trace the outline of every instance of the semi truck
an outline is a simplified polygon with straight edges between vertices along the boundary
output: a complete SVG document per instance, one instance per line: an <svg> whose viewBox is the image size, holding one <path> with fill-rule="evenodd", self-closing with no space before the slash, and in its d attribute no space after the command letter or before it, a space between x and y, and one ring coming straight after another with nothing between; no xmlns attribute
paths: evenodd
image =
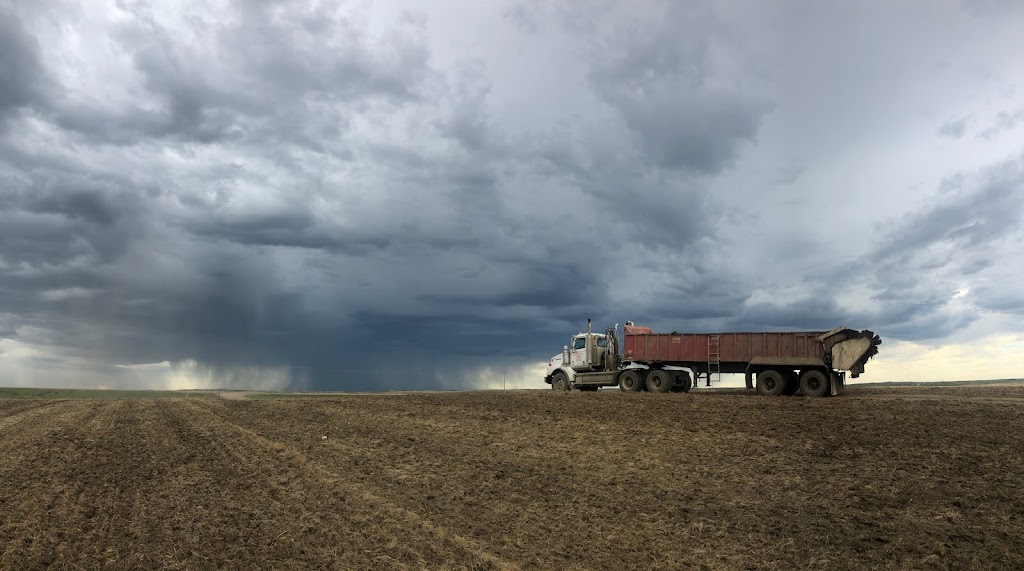
<svg viewBox="0 0 1024 571"><path fill-rule="evenodd" d="M545 380L556 391L595 391L602 387L617 386L623 391L686 392L703 379L708 387L724 373L744 374L746 388L768 396L801 394L812 398L839 394L844 390L847 372L855 379L863 372L865 363L878 352L881 338L868 329L859 331L842 326L826 331L689 333L655 333L649 328L625 322L621 347L618 336L618 325L595 334L588 319L587 331L572 336L562 352L549 359Z"/></svg>

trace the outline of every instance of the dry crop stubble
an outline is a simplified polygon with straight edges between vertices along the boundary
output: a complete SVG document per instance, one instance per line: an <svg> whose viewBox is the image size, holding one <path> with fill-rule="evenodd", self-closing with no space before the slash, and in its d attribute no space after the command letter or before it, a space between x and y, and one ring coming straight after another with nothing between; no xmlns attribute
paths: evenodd
<svg viewBox="0 0 1024 571"><path fill-rule="evenodd" d="M45 401L35 408L0 400L0 450L0 567L11 568L310 568L553 569L1024 568L1024 500L1020 497L1024 476L1019 435L1024 427L1024 389L949 387L953 390L852 389L846 397L830 399L770 398L710 394L668 395L546 392L417 394L253 401L233 400Z"/></svg>
<svg viewBox="0 0 1024 571"><path fill-rule="evenodd" d="M356 465L353 476L413 510L446 520L457 532L487 540L501 556L537 568L581 565L593 567L664 565L666 561L732 567L755 561L770 568L812 564L842 566L844 561L889 562L933 550L929 537L916 537L912 520L908 533L901 532L899 502L928 490L913 478L887 482L890 469L897 474L918 473L921 481L942 480L949 469L953 481L940 485L953 495L985 484L982 477L913 453L891 453L914 445L906 436L940 438L951 430L937 419L953 415L970 424L1015 416L978 414L988 403L946 402L937 417L922 403L894 402L901 415L889 418L886 404L850 400L761 399L732 396L664 399L654 395L600 395L413 395L365 400L348 399L236 405L225 409L258 431L309 449L308 458L342 473ZM921 530L948 536L979 537L950 527L921 525ZM947 445L969 449L986 444L977 439ZM856 507L882 512L883 518L865 517ZM324 444L318 441L320 431L332 435ZM863 455L851 463L849 454Z"/></svg>

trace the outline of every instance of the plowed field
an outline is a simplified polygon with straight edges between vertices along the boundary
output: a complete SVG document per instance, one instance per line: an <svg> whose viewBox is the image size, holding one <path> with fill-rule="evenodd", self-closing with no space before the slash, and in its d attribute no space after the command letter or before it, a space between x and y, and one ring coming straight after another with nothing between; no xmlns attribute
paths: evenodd
<svg viewBox="0 0 1024 571"><path fill-rule="evenodd" d="M269 400L169 399L135 400L0 400L0 568L7 569L757 569L1024 569L1024 386L908 390L852 388L845 396L830 399L770 398L741 395L514 392L415 394Z"/></svg>

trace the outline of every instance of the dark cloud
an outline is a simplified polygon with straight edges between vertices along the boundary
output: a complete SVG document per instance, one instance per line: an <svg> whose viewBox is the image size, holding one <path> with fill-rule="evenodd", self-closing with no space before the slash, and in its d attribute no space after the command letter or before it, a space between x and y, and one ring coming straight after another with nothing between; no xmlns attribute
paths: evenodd
<svg viewBox="0 0 1024 571"><path fill-rule="evenodd" d="M981 317L981 312L954 309L953 297L964 283L977 281L976 273L999 266L1013 268L1019 260L999 246L1020 238L1024 229L1024 206L1019 199L1024 193L1024 165L1020 159L1014 157L979 173L954 177L944 182L938 202L923 206L920 210L889 226L873 253L863 259L862 264L870 264L878 293L875 297L882 309L875 317L901 337L913 339L935 339L947 336ZM970 300L977 308L992 311L1003 311L1024 305L1024 296L1008 291L1001 285L994 288L981 283L981 287L970 289Z"/></svg>
<svg viewBox="0 0 1024 571"><path fill-rule="evenodd" d="M713 20L706 12L678 6L668 9L664 19L652 29L637 22L627 22L611 40L594 48L590 78L597 94L617 111L640 142L643 155L651 162L667 168L683 168L707 175L720 171L738 154L740 146L755 139L763 116L771 109L771 104L755 94L713 86L711 75L713 67L709 45L709 27L713 26Z"/></svg>
<svg viewBox="0 0 1024 571"><path fill-rule="evenodd" d="M876 251L877 259L903 261L937 244L948 244L958 250L958 257L968 250L980 253L980 249L992 241L1019 230L1024 222L1024 204L1020 199L1024 184L1020 159L1011 159L986 171L978 180L950 179L944 186L940 203L927 206L907 216L887 232L887 239Z"/></svg>
<svg viewBox="0 0 1024 571"><path fill-rule="evenodd" d="M319 147L324 136L339 136L347 129L349 116L366 105L395 105L422 98L423 83L428 76L427 51L419 37L419 24L412 18L377 44L367 38L357 22L350 21L328 3L298 6L284 4L236 2L230 20L195 19L185 33L160 21L150 6L143 4L125 6L131 16L118 25L113 34L121 53L130 58L149 103L114 107L106 102L70 97L57 101L53 110L60 125L94 140L123 145L155 138L168 138L201 143L264 140Z"/></svg>
<svg viewBox="0 0 1024 571"><path fill-rule="evenodd" d="M654 1L620 12L613 3L519 4L504 13L512 39L539 42L545 61L527 61L528 45L447 43L444 19L324 2L236 2L216 7L198 3L176 16L142 3L48 13L25 3L0 14L0 159L0 353L21 378L130 385L183 376L225 386L361 389L467 387L487 371L521 371L546 359L591 317L599 329L629 319L665 330L823 329L846 323L913 340L941 339L977 319L978 311L1019 313L1022 299L998 285L1022 225L1020 164L1011 160L979 175L966 167L922 203L879 204L876 220L889 221L862 235L845 228L844 207L860 207L846 172L827 161L857 148L836 148L824 157L789 148L790 125L772 126L782 90L754 90L743 80L769 69L736 46L729 11L707 2L686 7ZM940 128L949 145L973 144L961 119ZM800 194L823 163L835 185ZM943 109L938 117L981 117L976 110ZM553 84L517 76L542 67ZM997 118L1003 134L1015 128L1013 113ZM950 299L967 289L968 310ZM847 300L867 296L867 307ZM934 117L926 137L934 142Z"/></svg>
<svg viewBox="0 0 1024 571"><path fill-rule="evenodd" d="M793 300L782 300L778 303L761 302L748 305L743 311L741 319L742 327L768 330L781 328L790 329L829 330L841 324L850 322L851 314L840 307L833 297L822 291L817 291L811 296Z"/></svg>
<svg viewBox="0 0 1024 571"><path fill-rule="evenodd" d="M0 5L0 130L4 125L4 120L19 109L30 106L35 102L45 82L45 73L40 60L40 52L37 40L23 27L20 17L9 7Z"/></svg>
<svg viewBox="0 0 1024 571"><path fill-rule="evenodd" d="M963 5L967 12L977 16L1005 16L1014 12L1021 13L1021 4L1013 0L961 0L961 4Z"/></svg>

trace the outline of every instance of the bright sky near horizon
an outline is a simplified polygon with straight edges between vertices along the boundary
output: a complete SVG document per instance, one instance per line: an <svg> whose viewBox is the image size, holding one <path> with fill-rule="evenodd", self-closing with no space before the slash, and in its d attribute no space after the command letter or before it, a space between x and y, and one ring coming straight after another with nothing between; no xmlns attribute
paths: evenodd
<svg viewBox="0 0 1024 571"><path fill-rule="evenodd" d="M863 381L1024 378L1024 3L1013 0L900 0L889 2L514 0L490 2L420 1L0 1L0 385L135 388L366 389L495 387L504 376L509 386L542 388L542 364L591 318L602 328L629 320L660 330L700 331L872 329L884 340Z"/></svg>

